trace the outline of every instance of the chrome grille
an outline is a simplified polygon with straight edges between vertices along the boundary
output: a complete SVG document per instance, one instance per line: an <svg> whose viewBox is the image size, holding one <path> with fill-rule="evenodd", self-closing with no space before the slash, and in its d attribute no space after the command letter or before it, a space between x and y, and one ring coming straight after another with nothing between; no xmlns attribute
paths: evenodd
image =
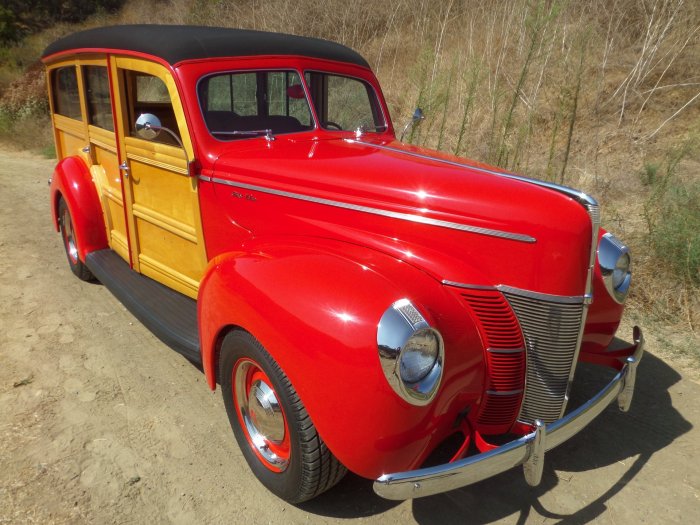
<svg viewBox="0 0 700 525"><path fill-rule="evenodd" d="M525 341L527 367L525 393L518 420L527 423L533 423L536 418L549 423L560 418L566 403L569 382L577 352L580 331L583 320L584 306L582 301L572 302L570 297L565 303L536 296L517 295L511 292L503 293L513 309L520 324Z"/></svg>

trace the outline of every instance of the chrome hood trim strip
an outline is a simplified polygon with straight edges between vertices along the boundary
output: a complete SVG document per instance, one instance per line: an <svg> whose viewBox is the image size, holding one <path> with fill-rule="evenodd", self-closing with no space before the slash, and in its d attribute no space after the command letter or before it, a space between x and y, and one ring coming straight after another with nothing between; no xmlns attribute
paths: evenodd
<svg viewBox="0 0 700 525"><path fill-rule="evenodd" d="M316 197L308 195L284 191L202 175L198 175L200 180L264 193L279 196L345 209L407 221L461 231L528 243L535 243L536 239L529 235L473 226L411 214L370 207Z"/></svg>

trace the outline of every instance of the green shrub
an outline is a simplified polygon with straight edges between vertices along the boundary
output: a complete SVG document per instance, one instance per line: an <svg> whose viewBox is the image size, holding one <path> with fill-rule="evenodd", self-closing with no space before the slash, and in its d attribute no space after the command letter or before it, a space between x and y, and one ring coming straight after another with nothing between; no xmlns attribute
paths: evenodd
<svg viewBox="0 0 700 525"><path fill-rule="evenodd" d="M658 260L666 263L675 275L691 286L700 285L700 183L695 180L685 181L680 178L678 173L681 162L687 155L693 152L698 144L697 137L691 137L668 154L665 164L646 163L641 174L641 182L651 190L644 207L644 216L647 223L649 244Z"/></svg>
<svg viewBox="0 0 700 525"><path fill-rule="evenodd" d="M650 232L651 245L658 258L669 265L676 275L695 285L700 285L700 183L683 183L672 181L658 203L658 216L653 228Z"/></svg>

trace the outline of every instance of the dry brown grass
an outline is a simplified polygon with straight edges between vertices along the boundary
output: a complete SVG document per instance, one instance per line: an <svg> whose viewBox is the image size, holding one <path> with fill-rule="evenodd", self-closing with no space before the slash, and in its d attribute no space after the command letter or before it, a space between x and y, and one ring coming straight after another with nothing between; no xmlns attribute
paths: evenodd
<svg viewBox="0 0 700 525"><path fill-rule="evenodd" d="M357 49L369 60L381 82L397 129L419 104L429 116L410 138L412 142L491 162L522 173L579 187L597 196L603 205L604 224L631 244L635 255L635 291L631 299L634 309L649 317L650 322L674 323L700 346L697 331L700 322L697 286L673 273L652 250L644 212L653 191L639 180L645 165L664 158L680 143L700 131L700 3L688 0L592 0L584 3L561 0L445 0L396 0L391 2L323 0L240 0L236 2L205 0L131 1L116 16L89 19L86 27L108 23L186 23L260 29L327 38ZM700 153L690 150L673 176L676 184L685 184L696 176ZM32 38L33 50L75 27L59 27Z"/></svg>

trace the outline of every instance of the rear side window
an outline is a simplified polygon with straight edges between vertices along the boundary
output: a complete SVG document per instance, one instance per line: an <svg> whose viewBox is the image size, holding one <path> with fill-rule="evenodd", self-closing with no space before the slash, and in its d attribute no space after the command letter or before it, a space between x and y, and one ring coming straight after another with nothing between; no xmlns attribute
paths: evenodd
<svg viewBox="0 0 700 525"><path fill-rule="evenodd" d="M109 131L114 131L110 94L109 82L107 68L103 66L84 66L84 84L86 96L88 119L89 124L96 126Z"/></svg>
<svg viewBox="0 0 700 525"><path fill-rule="evenodd" d="M77 120L82 120L80 105L79 93L76 69L73 65L52 70L52 87L54 107L54 113Z"/></svg>

